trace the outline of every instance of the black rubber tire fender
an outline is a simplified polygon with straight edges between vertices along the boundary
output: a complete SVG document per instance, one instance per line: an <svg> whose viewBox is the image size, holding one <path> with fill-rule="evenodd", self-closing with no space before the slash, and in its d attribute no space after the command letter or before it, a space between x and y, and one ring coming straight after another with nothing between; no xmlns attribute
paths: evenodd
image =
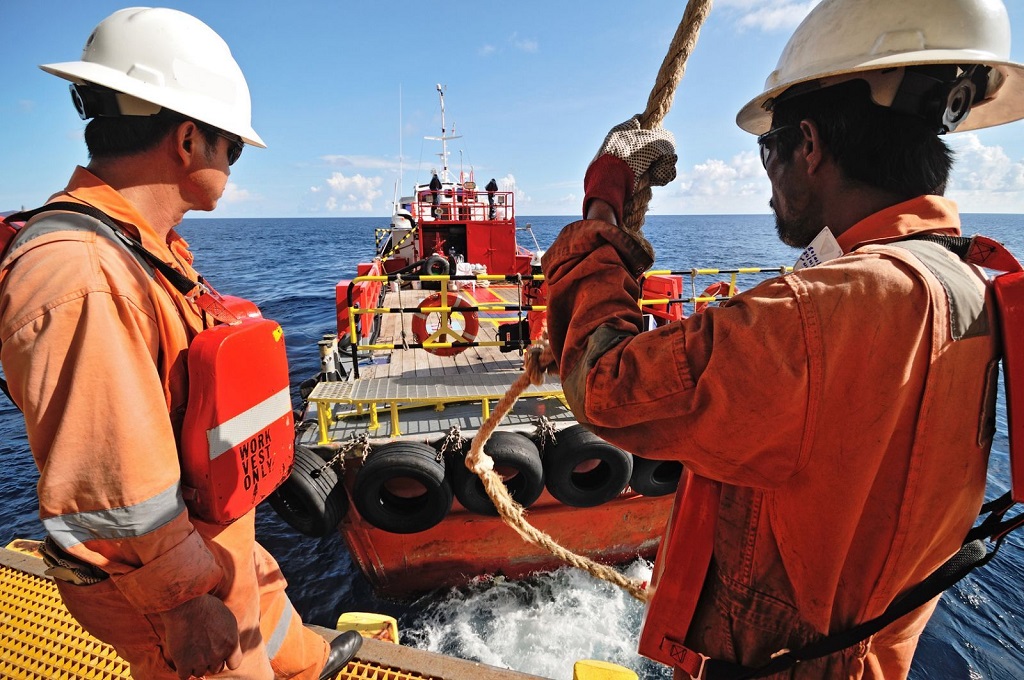
<svg viewBox="0 0 1024 680"><path fill-rule="evenodd" d="M677 461L647 459L633 455L633 467L629 485L636 493L649 497L655 497L667 495L675 492L683 471L683 464Z"/></svg>
<svg viewBox="0 0 1024 680"><path fill-rule="evenodd" d="M313 451L303 446L295 446L293 468L287 480L267 498L269 503L283 520L301 534L318 538L326 536L336 530L348 507L347 494L333 467L325 465L325 461Z"/></svg>
<svg viewBox="0 0 1024 680"><path fill-rule="evenodd" d="M381 530L401 534L417 533L437 525L450 511L454 496L450 485L446 478L444 461L438 459L436 449L418 442L392 442L383 445L369 455L356 476L353 491L353 502L360 515L368 522ZM397 494L388 486L402 483L422 486L422 493L409 497Z"/></svg>
<svg viewBox="0 0 1024 680"><path fill-rule="evenodd" d="M438 254L432 254L424 261L421 267L421 274L426 275L447 275L450 270L450 264L447 258Z"/></svg>
<svg viewBox="0 0 1024 680"><path fill-rule="evenodd" d="M564 504L573 507L593 507L609 501L618 496L628 484L632 471L633 460L630 454L600 438L581 425L577 424L557 432L553 441L545 447L544 462L544 472L546 487L552 496ZM576 472L577 467L589 462L597 462L596 468L583 472Z"/></svg>
<svg viewBox="0 0 1024 680"><path fill-rule="evenodd" d="M525 508L533 504L540 496L544 489L543 467L539 451L534 442L523 434L507 431L494 431L484 446L484 450L494 461L496 471L506 477L505 485L513 499ZM466 509L477 514L495 516L499 514L478 476L465 466L464 457L456 457L452 464L452 484L455 496Z"/></svg>

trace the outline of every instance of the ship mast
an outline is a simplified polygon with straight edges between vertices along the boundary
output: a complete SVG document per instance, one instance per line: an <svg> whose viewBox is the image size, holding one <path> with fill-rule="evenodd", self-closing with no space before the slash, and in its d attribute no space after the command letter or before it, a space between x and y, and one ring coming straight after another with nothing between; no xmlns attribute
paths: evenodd
<svg viewBox="0 0 1024 680"><path fill-rule="evenodd" d="M440 174L440 178L442 182L448 182L452 181L450 175L448 164L448 157L447 140L462 138L460 135L447 135L445 119L444 90L441 84L437 84L436 87L439 97L441 113L441 137L427 136L424 139L442 141L442 151L439 155L441 159L442 170ZM452 131L454 134L454 124Z"/></svg>

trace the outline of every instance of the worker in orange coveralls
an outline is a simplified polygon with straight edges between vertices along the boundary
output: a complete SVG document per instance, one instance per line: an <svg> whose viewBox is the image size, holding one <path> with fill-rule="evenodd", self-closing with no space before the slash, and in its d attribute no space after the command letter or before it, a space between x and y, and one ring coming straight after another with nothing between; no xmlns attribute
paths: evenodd
<svg viewBox="0 0 1024 680"><path fill-rule="evenodd" d="M42 548L66 606L87 630L116 648L137 680L209 676L252 679L334 677L359 648L361 636L349 631L329 644L304 625L285 594L286 583L274 559L255 541L254 510L226 527L206 523L189 513L183 497L177 445L188 392L185 350L210 319L163 278L145 269L124 245L95 228L96 221L76 213L50 213L31 224L0 266L0 356L13 399L24 412L30 447L41 474L38 489L41 518L48 535ZM192 256L174 228L189 210L213 211L245 143L265 146L250 124L250 95L245 80L223 39L195 17L170 9L131 8L111 14L89 36L81 61L42 66L43 70L74 82L72 92L82 117L92 119L84 131L91 162L75 170L66 189L51 198L96 207L156 256L195 281Z"/></svg>
<svg viewBox="0 0 1024 680"><path fill-rule="evenodd" d="M687 469L656 565L640 651L675 667L676 678L746 677L735 666L762 667L775 657L875 617L958 551L982 504L994 421L998 349L996 325L983 274L923 235L961 233L957 207L943 196L953 159L940 134L1001 124L1024 117L1023 65L1009 63L1008 15L1000 0L823 0L797 28L762 93L740 111L737 124L758 137L780 239L804 251L794 272L763 283L717 307L645 333L638 304L638 277L652 265L653 251L641 233L624 229L622 208L645 173L656 187L675 178L675 141L665 129L641 130L636 118L612 129L586 173L583 220L566 226L542 259L549 290L549 331L566 397L579 421L605 439L643 457L681 461ZM771 677L816 678L901 678L907 676L919 637L936 604L936 598L865 640Z"/></svg>

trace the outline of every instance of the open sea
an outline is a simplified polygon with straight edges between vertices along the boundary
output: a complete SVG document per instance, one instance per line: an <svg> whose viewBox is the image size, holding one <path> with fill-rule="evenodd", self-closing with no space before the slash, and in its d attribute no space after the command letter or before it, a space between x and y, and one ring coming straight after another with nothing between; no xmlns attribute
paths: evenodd
<svg viewBox="0 0 1024 680"><path fill-rule="evenodd" d="M332 628L340 612L375 611L397 616L403 643L494 665L561 680L571 680L573 662L584 657L606 660L634 668L642 678L671 678L667 670L634 654L642 613L640 605L627 595L580 572L564 569L519 583L485 580L464 588L437 591L407 603L376 598L337 535L318 540L299 536L266 505L258 509L258 539L276 557L290 582L289 596L306 621ZM356 263L372 254L374 228L387 226L388 218L319 218L311 219L189 219L180 229L195 251L197 267L220 291L253 299L267 317L279 321L286 332L294 402L298 406L297 384L320 370L316 342L325 333L334 332L334 283L354 272ZM1011 537L995 559L946 593L922 638L910 677L919 680L1020 680L1024 673L1024 531ZM779 266L792 264L798 252L778 242L770 215L737 216L651 216L644 230L657 251L657 268L688 269L695 267ZM0 546L17 537L42 538L35 494L37 473L28 450L20 413L0 394ZM964 234L983 233L1002 241L1024 258L1024 215L964 215ZM989 498L1002 494L1009 486L1005 402L1000 394L997 434L990 463ZM571 218L561 217L518 218L521 229L528 224L543 248ZM639 561L626 567L631 576L648 577L652 565ZM519 242L533 248L529 230L522 232ZM740 279L741 290L752 286Z"/></svg>

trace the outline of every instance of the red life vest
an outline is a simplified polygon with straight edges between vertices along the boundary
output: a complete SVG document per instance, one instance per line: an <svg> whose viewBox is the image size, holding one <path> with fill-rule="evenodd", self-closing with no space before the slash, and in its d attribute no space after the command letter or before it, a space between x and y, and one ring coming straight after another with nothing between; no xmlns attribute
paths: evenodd
<svg viewBox="0 0 1024 680"><path fill-rule="evenodd" d="M94 218L86 223L33 222L33 228L55 232L88 228L111 238L129 251L149 274L158 269L179 291L192 297L197 305L220 323L198 333L188 348L189 396L183 422L179 454L183 497L191 513L203 520L225 525L247 514L288 478L294 460L294 425L284 338L280 324L262 317L255 304L241 298L220 295L207 285L192 281L145 250L140 243L124 234L110 218L93 207L61 201L30 212L12 215L0 222L0 260L4 257L29 219L43 212L77 212Z"/></svg>

